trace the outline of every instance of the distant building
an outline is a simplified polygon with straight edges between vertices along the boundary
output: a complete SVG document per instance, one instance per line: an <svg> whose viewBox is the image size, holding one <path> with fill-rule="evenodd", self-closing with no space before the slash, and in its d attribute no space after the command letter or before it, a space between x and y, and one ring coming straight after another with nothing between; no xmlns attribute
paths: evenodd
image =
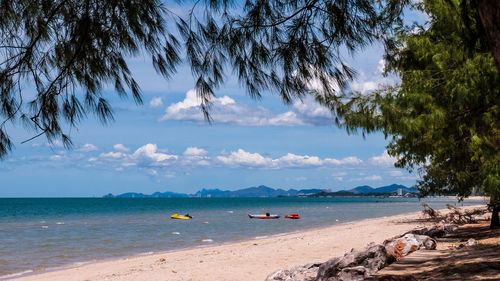
<svg viewBox="0 0 500 281"><path fill-rule="evenodd" d="M403 196L403 189L402 188L398 188L397 191L397 195L399 196Z"/></svg>

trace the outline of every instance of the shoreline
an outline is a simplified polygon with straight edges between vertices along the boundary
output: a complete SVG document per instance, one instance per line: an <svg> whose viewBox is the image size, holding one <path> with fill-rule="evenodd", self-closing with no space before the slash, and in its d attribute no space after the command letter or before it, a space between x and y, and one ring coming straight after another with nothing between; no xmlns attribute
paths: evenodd
<svg viewBox="0 0 500 281"><path fill-rule="evenodd" d="M11 273L0 276L0 281L9 280L33 276L58 271L77 268L91 264L118 261L124 259L128 259L137 258L154 255L166 254L185 251L215 247L234 244L245 242L256 241L264 239L271 239L289 235L298 234L311 231L320 230L333 227L337 227L360 222L369 221L376 219L394 218L420 214L422 211L414 211L390 216L386 216L369 218L363 218L351 221L345 221L334 225L320 226L316 226L309 228L260 236L250 237L223 242L219 241L214 243L210 243L204 244L187 246L187 247L168 250L150 251L120 256L99 258L95 259L78 261L62 265L37 270L29 269L24 271Z"/></svg>
<svg viewBox="0 0 500 281"><path fill-rule="evenodd" d="M247 242L278 238L285 236L303 233L304 232L320 231L326 229L375 220L380 219L386 219L411 216L416 216L422 213L421 211L417 211L388 216L366 218L350 221L342 222L338 224L327 226L318 226L305 229L254 237L224 242L220 242L198 245L194 245L183 248L168 250L152 251L144 252L117 257L112 257L81 261L59 266L47 268L39 271L30 269L25 271L12 273L0 276L0 281L7 280L21 280L20 278L42 275L48 273L72 269L78 268L84 266L100 263L119 261L156 255L166 255L174 253L209 248L237 244ZM480 206L478 205L468 206L469 207Z"/></svg>
<svg viewBox="0 0 500 281"><path fill-rule="evenodd" d="M312 262L323 262L333 257L342 255L352 248L360 248L373 241L379 243L388 238L405 232L417 227L422 227L432 223L418 221L421 212L410 212L412 213L347 222L332 226L321 227L287 233L282 233L260 238L255 238L216 244L202 245L168 251L142 253L125 257L91 261L36 272L30 272L20 276L2 277L1 280L153 280L221 280L262 280L274 270ZM483 205L473 205L465 208L474 208ZM386 226L381 229L381 225Z"/></svg>

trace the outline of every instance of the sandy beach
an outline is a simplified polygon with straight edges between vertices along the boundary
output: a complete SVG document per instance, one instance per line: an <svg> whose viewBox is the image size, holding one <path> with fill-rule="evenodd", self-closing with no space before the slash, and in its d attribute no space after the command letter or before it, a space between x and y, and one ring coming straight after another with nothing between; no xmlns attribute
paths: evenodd
<svg viewBox="0 0 500 281"><path fill-rule="evenodd" d="M152 280L207 281L211 280L228 281L236 280L245 281L264 280L267 275L280 268L289 268L296 265L317 262L323 262L333 257L342 255L353 248L361 248L371 242L380 243L387 238L398 235L417 227L421 227L432 224L418 220L421 216L420 212L412 214L366 220L330 227L266 238L228 244L161 253L144 256L137 256L107 261L96 262L76 267L45 272L33 275L25 276L14 280L49 280L53 281L82 280Z"/></svg>

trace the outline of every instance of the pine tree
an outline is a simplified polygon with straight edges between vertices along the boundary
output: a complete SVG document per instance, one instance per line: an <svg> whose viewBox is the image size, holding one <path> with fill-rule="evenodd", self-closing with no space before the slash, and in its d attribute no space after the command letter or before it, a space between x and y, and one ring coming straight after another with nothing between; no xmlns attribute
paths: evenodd
<svg viewBox="0 0 500 281"><path fill-rule="evenodd" d="M380 130L389 138L388 153L397 158L396 166L420 170L422 178L417 184L422 196L431 195L453 194L463 198L469 196L473 189L482 190L490 196L493 210L492 227L498 227L498 207L500 200L500 77L479 19L478 11L469 9L465 20L462 8L457 1L451 4L445 0L427 0L416 7L430 16L428 26L411 26L400 29L395 38L397 44L387 53L388 69L401 77L401 84L384 88L367 95L359 93L348 93L334 97L319 98L337 114L339 125L350 131L360 131L364 134Z"/></svg>

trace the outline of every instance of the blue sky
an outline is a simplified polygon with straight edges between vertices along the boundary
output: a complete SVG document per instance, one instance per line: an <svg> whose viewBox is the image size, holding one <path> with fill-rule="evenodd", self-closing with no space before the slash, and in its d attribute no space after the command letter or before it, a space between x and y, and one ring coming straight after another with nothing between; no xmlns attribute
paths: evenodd
<svg viewBox="0 0 500 281"><path fill-rule="evenodd" d="M337 190L363 185L380 186L395 183L409 185L415 184L417 176L393 167L394 160L384 151L387 143L382 134L371 134L364 139L359 135L350 135L335 126L330 112L310 99L295 102L288 106L282 104L277 95L268 92L261 100L251 100L233 77L228 77L226 85L217 90L212 113L214 123L210 125L203 118L198 106L199 101L193 91L194 83L187 66L181 66L178 73L169 81L156 74L147 58L139 57L129 59L130 66L143 91L144 105L136 106L132 100L120 100L110 88L105 92L114 109L116 121L104 126L92 118L86 120L76 129L72 129L71 133L75 146L73 150L66 150L57 142L49 145L43 137L21 144L33 134L19 127L8 129L15 145L14 151L0 164L1 189L0 197L39 197L100 196L109 193L170 191L192 193L202 188L238 189L261 184L276 188L319 188ZM394 82L394 78L385 78L380 74L383 64L381 47L376 45L364 50L353 58L347 57L348 63L359 72L351 87L361 91L369 91L381 84Z"/></svg>

